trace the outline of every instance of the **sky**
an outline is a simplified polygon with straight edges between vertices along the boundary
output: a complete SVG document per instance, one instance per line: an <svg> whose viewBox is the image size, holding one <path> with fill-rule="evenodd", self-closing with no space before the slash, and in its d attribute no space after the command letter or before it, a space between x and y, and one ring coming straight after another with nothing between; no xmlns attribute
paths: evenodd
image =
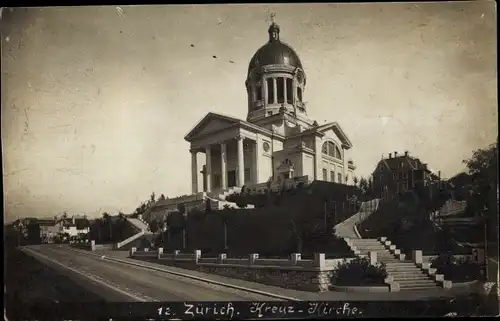
<svg viewBox="0 0 500 321"><path fill-rule="evenodd" d="M498 131L496 67L496 10L494 1L471 2L332 4L126 6L26 8L3 9L1 22L2 60L2 152L4 199L4 217L6 221L26 216L43 217L55 215L63 211L95 217L105 211L130 213L153 192L171 197L191 193L189 145L183 138L209 111L246 119L247 98L244 84L249 61L256 50L268 40L269 15L273 11L281 28L280 38L296 50L307 74L307 85L304 95L309 116L320 123L337 121L353 143L352 157L357 166L357 176L369 176L382 156L395 151L408 151L448 178L465 169L462 160L496 140Z"/></svg>

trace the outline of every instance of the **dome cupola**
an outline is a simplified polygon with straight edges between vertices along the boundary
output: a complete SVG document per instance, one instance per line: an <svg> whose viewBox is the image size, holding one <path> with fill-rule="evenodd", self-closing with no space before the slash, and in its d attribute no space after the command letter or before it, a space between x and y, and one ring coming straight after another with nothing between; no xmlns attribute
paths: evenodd
<svg viewBox="0 0 500 321"><path fill-rule="evenodd" d="M249 65L247 79L245 83L248 95L248 113L247 120L250 122L257 122L262 119L278 113L288 113L297 116L301 115L306 116L306 107L302 100L306 82L306 78L303 69L302 64L297 54L292 47L280 40L280 27L273 21L268 30L269 37L268 42L258 49L251 59Z"/></svg>

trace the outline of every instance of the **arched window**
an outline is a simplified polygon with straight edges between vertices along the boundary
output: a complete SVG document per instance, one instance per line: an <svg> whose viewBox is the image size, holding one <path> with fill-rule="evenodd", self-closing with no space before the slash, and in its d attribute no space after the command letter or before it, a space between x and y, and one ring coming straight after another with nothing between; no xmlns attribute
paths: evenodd
<svg viewBox="0 0 500 321"><path fill-rule="evenodd" d="M326 141L322 146L322 153L329 156L334 157L338 159L342 159L342 155L340 150L337 145L330 141Z"/></svg>

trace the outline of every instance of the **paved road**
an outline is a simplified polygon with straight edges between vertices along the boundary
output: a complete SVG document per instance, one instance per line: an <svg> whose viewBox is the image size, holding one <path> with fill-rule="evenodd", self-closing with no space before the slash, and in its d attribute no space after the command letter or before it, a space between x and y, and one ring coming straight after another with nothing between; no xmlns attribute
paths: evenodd
<svg viewBox="0 0 500 321"><path fill-rule="evenodd" d="M201 281L194 280L171 275L165 273L102 259L85 255L80 255L66 248L55 245L44 245L42 246L33 246L29 248L63 265L83 273L131 295L131 301L233 301L278 300L263 295L255 294L206 283Z"/></svg>
<svg viewBox="0 0 500 321"><path fill-rule="evenodd" d="M129 301L209 301L262 300L271 301L277 299L256 293L233 289L166 273L145 268L133 266L104 259L99 256L88 256L89 252L75 250L65 246L55 245L43 245L30 247L37 252L56 260L60 263L93 276L125 293L129 294L137 298ZM147 262L126 258L127 253L122 251L98 251L94 254L104 255L133 263L178 273L222 283L299 300L314 301L321 301L394 300L415 300L442 297L454 297L464 291L464 289L421 291L382 293L362 293L330 292L316 293L280 288L253 282L167 266L151 262Z"/></svg>

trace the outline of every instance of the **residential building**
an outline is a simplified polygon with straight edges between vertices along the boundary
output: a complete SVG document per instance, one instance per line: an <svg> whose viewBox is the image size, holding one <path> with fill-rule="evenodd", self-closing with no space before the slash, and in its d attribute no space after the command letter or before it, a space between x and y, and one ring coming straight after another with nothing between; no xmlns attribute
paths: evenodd
<svg viewBox="0 0 500 321"><path fill-rule="evenodd" d="M440 173L435 173L429 169L427 164L422 162L419 158L413 157L409 155L408 151L405 151L404 154L399 155L398 152L390 153L388 157L379 161L372 175L373 193L375 197L388 198L398 194L413 190L420 186L424 187L429 185L431 182L440 180Z"/></svg>

